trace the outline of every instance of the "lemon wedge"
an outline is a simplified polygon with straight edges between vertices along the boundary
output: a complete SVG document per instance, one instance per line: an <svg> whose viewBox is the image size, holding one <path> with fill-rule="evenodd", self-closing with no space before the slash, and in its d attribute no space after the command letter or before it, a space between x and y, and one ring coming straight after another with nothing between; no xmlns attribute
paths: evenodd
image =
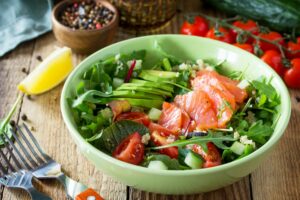
<svg viewBox="0 0 300 200"><path fill-rule="evenodd" d="M21 91L27 94L39 94L47 91L53 88L63 81L68 75L74 67L72 61L72 52L70 48L64 47L56 50L52 53L32 71L24 80L19 83L18 88Z"/></svg>

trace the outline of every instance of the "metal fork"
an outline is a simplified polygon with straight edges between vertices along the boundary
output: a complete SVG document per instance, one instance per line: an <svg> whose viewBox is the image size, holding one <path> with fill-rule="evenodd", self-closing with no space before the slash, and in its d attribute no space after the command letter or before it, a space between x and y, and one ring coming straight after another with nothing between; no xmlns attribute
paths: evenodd
<svg viewBox="0 0 300 200"><path fill-rule="evenodd" d="M0 154L2 158L3 163L0 164L0 173L1 171L0 183L5 186L9 188L17 188L26 190L30 195L32 200L51 200L51 198L42 193L35 189L33 185L32 184L32 180L33 176L31 172L26 171L22 169L22 165L16 158L9 147L7 145L6 148L10 155L12 159L11 161L8 159L2 149L0 147ZM0 139L3 139L2 135Z"/></svg>
<svg viewBox="0 0 300 200"><path fill-rule="evenodd" d="M65 189L68 198L74 199L80 193L88 189L86 186L70 178L64 174L61 170L61 165L54 160L44 152L35 138L27 126L23 124L25 131L24 133L19 125L15 125L16 131L11 130L12 135L19 147L19 149L6 134L4 134L5 138L9 143L12 148L24 164L26 169L32 172L33 176L39 179L56 179L62 183ZM23 157L22 153L25 155Z"/></svg>

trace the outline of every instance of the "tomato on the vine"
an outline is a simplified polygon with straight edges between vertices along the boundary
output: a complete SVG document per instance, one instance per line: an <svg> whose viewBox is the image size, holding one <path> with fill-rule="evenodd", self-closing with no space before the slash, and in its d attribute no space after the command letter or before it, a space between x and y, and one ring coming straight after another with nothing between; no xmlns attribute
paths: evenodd
<svg viewBox="0 0 300 200"><path fill-rule="evenodd" d="M300 58L300 37L297 37L297 38L296 42L290 41L287 43L287 50L289 50L285 53L287 53L287 57L291 59L294 58Z"/></svg>
<svg viewBox="0 0 300 200"><path fill-rule="evenodd" d="M209 24L206 19L199 16L195 16L194 19L193 23L188 22L190 21L185 21L182 26L180 30L181 35L182 34L189 35L201 36L205 36L209 29Z"/></svg>
<svg viewBox="0 0 300 200"><path fill-rule="evenodd" d="M270 66L281 76L283 76L286 70L286 69L283 64L282 60L282 56L279 51L275 50L268 50L262 55L261 59Z"/></svg>
<svg viewBox="0 0 300 200"><path fill-rule="evenodd" d="M288 87L293 88L295 88L300 89L300 58L296 58L292 60L291 61L291 68L286 71L284 75L284 80Z"/></svg>
<svg viewBox="0 0 300 200"><path fill-rule="evenodd" d="M252 20L242 21L244 20L236 20L232 25L243 30L248 31L255 35L258 35L259 33L259 28L256 22ZM236 40L238 33L235 29L231 29L230 31L234 38ZM247 43L251 44L253 42L253 38L251 37L249 37L246 42Z"/></svg>
<svg viewBox="0 0 300 200"><path fill-rule="evenodd" d="M142 143L142 139L141 135L137 132L134 132L121 141L121 142L117 147L112 154L113 156L114 157L122 161L133 164L137 165L141 163L143 159L144 153L144 144Z"/></svg>
<svg viewBox="0 0 300 200"><path fill-rule="evenodd" d="M272 32L265 33L261 33L258 35L260 38L268 40L274 42L278 42L280 46L281 45L284 45L284 40L281 34L277 32L272 31ZM275 45L262 40L259 40L258 43L259 47L264 51L271 50L278 50L278 47Z"/></svg>
<svg viewBox="0 0 300 200"><path fill-rule="evenodd" d="M234 44L234 39L231 33L226 29L222 27L220 27L216 30L215 28L212 28L207 32L206 37L217 40L228 43L232 44L233 42Z"/></svg>
<svg viewBox="0 0 300 200"><path fill-rule="evenodd" d="M238 43L234 43L233 45L247 51L251 53L254 53L254 49L252 45L251 44L243 43L245 44Z"/></svg>

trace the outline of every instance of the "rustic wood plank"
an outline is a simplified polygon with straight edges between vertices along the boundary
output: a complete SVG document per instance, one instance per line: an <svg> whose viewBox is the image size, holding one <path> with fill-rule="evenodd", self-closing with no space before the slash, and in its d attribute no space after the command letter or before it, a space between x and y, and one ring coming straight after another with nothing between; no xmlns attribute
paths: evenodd
<svg viewBox="0 0 300 200"><path fill-rule="evenodd" d="M62 164L65 173L69 175L76 180L79 180L98 191L101 195L107 199L126 199L126 186L116 182L99 171L80 154L75 144L71 139L62 119L60 112L59 100L62 87L62 84L52 90L39 96L32 97L30 101L27 97L24 100L21 113L27 115L29 120L26 122L35 129L34 133L41 145L49 155ZM59 45L56 41L52 33L50 33L37 39L37 41L31 59L30 71L40 62L35 58L38 56L44 58L57 48ZM39 190L46 193L54 199L65 199L65 194L61 186L55 181L46 181L42 182L37 182L36 185ZM3 194L3 199L30 199L24 192L11 192L11 190L5 190ZM120 30L115 40L120 40L135 36L135 32L134 34L123 33L125 32ZM74 54L74 63L77 64L86 56ZM22 79L24 76L18 76ZM9 78L13 78L12 74Z"/></svg>
<svg viewBox="0 0 300 200"><path fill-rule="evenodd" d="M0 118L4 117L10 109L12 105L17 97L18 92L16 88L17 84L27 75L22 71L22 68L28 70L31 62L31 56L33 51L34 45L34 41L30 42L27 42L20 45L12 52L9 53L0 58L0 103L1 101L0 108ZM1 186L0 193L0 199L5 199L3 192L8 190ZM20 109L18 109L13 119L18 121L19 112L20 114Z"/></svg>
<svg viewBox="0 0 300 200"><path fill-rule="evenodd" d="M299 184L300 186L300 136L299 132L300 116L300 103L296 101L296 96L300 98L300 91L292 90L290 91L292 103L292 113L290 122L288 127L278 145L274 151L263 163L252 175L253 199L258 200L262 199L279 200L283 200L287 199L291 200L295 199L299 199L300 195Z"/></svg>

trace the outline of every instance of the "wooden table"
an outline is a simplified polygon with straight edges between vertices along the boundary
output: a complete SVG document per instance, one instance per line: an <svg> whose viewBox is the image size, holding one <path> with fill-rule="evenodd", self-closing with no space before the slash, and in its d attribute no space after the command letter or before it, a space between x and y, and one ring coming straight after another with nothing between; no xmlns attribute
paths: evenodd
<svg viewBox="0 0 300 200"><path fill-rule="evenodd" d="M70 137L61 116L59 102L63 83L61 85L50 91L39 96L34 97L30 100L25 96L20 108L17 112L15 119L21 121L20 116L25 113L29 119L29 124L35 128L34 133L45 150L56 160L61 163L65 172L72 177L97 190L106 199L117 200L133 200L142 199L153 200L180 199L185 200L240 199L244 200L251 199L257 200L264 199L269 200L300 199L300 103L296 101L296 97L300 97L300 91L290 90L292 105L292 114L289 126L279 144L275 150L261 166L251 174L240 181L234 184L216 191L202 194L179 196L169 196L156 194L140 191L117 182L99 171L80 154L75 144ZM21 71L23 67L30 72L39 62L36 57L40 55L43 59L59 45L55 39L52 33L48 33L36 39L22 44L17 47L17 48L0 59L0 117L4 116L10 108L17 96L16 85L27 75ZM200 0L190 1L180 1L178 6L179 8L177 15L173 18L169 24L155 31L151 31L151 34L166 33L178 33L179 26L182 24L184 14L201 11L212 14L216 14L211 11L204 8ZM53 181L35 183L38 189L52 197L55 200L59 200L66 199L63 189L57 182ZM17 199L29 199L28 195L21 191L11 190L1 187L0 195L0 199L4 200ZM128 31L120 28L115 40L118 41L142 35L149 34L149 32L143 32L134 30ZM77 65L86 56L73 54L74 61Z"/></svg>

